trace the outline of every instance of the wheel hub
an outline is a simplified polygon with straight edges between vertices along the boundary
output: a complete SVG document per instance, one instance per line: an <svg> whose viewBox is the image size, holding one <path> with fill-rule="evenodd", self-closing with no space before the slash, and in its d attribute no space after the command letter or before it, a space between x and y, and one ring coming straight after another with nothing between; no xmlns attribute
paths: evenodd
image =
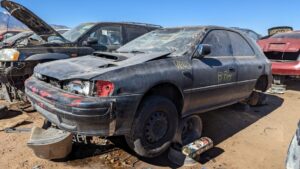
<svg viewBox="0 0 300 169"><path fill-rule="evenodd" d="M158 141L164 137L167 132L168 128L168 123L166 115L162 112L154 112L146 122L145 127L145 131L144 131L146 138L146 140L150 143L154 143Z"/></svg>

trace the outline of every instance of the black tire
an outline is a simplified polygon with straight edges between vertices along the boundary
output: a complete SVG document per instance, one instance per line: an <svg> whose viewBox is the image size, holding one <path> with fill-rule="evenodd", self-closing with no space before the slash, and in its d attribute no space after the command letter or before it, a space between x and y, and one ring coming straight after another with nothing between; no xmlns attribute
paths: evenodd
<svg viewBox="0 0 300 169"><path fill-rule="evenodd" d="M176 107L173 102L168 99L164 97L158 96L150 96L144 100L139 107L136 118L135 118L129 135L125 136L128 146L140 156L150 158L158 156L167 150L172 142L178 127L178 113Z"/></svg>
<svg viewBox="0 0 300 169"><path fill-rule="evenodd" d="M182 123L181 136L182 141L182 145L186 145L191 143L200 138L201 138L202 134L203 126L201 118L197 115L193 115L188 117L187 117L183 119Z"/></svg>
<svg viewBox="0 0 300 169"><path fill-rule="evenodd" d="M251 106L259 106L266 105L267 103L267 96L266 94L261 92L253 91L249 98L247 103Z"/></svg>

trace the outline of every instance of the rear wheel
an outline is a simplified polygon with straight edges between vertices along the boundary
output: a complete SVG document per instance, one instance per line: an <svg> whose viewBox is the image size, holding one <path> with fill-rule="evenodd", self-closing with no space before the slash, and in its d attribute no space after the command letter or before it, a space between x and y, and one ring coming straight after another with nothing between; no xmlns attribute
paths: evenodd
<svg viewBox="0 0 300 169"><path fill-rule="evenodd" d="M267 95L264 93L256 91L253 91L249 98L248 99L247 103L251 106L261 106L267 104Z"/></svg>
<svg viewBox="0 0 300 169"><path fill-rule="evenodd" d="M178 125L178 113L176 107L173 102L168 99L164 97L158 96L150 96L143 101L140 106L138 110L137 115L132 126L131 131L129 135L125 137L128 144L131 149L135 151L139 155L145 157L154 157L159 155L168 149L175 135Z"/></svg>
<svg viewBox="0 0 300 169"><path fill-rule="evenodd" d="M197 115L193 115L183 119L182 124L182 134L181 132L182 145L186 145L193 142L194 141L200 138L202 134L202 131L203 127L201 118Z"/></svg>

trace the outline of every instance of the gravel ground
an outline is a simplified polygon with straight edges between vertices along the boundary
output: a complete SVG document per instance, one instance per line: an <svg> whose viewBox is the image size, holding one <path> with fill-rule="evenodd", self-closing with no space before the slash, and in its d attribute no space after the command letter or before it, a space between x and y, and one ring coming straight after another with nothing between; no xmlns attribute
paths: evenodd
<svg viewBox="0 0 300 169"><path fill-rule="evenodd" d="M226 107L218 110L205 113L201 115L204 125L204 136L211 137L215 144L215 147L202 155L200 160L197 165L190 167L184 166L180 168L227 169L283 169L289 143L296 130L296 125L300 118L300 81L291 81L288 85L289 87L286 93L282 95L268 95L269 104L261 107L253 107L249 109L242 109L235 106ZM10 133L0 132L0 168L22 168L29 169L33 168L37 169L48 168L62 169L73 168L99 168L103 169L108 168L173 168L177 167L172 164L167 158L165 154L157 158L149 160L136 158L125 144L123 138L112 138L111 143L105 145L95 144L88 145L82 144L73 145L73 150L71 154L67 159L59 161L50 161L37 158L33 153L26 145L27 140L29 139L30 133ZM17 126L20 128L30 128L33 126L41 126L43 119L37 112L27 113L28 117L24 124ZM21 113L14 112L13 116ZM93 142L99 143L99 139ZM3 122L3 118L0 123Z"/></svg>

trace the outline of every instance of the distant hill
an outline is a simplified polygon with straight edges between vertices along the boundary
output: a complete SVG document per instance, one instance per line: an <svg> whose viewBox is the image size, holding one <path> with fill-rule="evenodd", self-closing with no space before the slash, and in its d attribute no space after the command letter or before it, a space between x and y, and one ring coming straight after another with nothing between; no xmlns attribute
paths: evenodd
<svg viewBox="0 0 300 169"><path fill-rule="evenodd" d="M7 29L7 24L8 22L8 26L9 30L28 30L27 26L22 23L16 19L12 16L11 16L5 12L0 12L0 31L6 31ZM65 29L69 27L62 25L61 25L52 24L50 25L56 29Z"/></svg>

